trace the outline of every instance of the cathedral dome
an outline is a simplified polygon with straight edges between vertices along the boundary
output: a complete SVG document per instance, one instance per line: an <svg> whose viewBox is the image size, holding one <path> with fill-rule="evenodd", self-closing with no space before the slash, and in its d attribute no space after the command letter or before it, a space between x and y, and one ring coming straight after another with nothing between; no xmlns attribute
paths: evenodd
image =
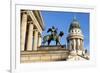
<svg viewBox="0 0 100 73"><path fill-rule="evenodd" d="M76 18L74 16L73 20L70 25L69 30L69 31L73 29L74 28L79 28L80 30L80 24Z"/></svg>

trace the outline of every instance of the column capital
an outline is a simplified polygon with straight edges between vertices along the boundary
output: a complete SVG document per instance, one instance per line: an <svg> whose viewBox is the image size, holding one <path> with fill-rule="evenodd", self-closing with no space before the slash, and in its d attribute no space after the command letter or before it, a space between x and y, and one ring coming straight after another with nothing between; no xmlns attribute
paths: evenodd
<svg viewBox="0 0 100 73"><path fill-rule="evenodd" d="M33 21L28 21L28 24L33 24Z"/></svg>
<svg viewBox="0 0 100 73"><path fill-rule="evenodd" d="M38 29L35 29L32 31L37 32L38 32Z"/></svg>
<svg viewBox="0 0 100 73"><path fill-rule="evenodd" d="M27 14L27 10L21 10L21 13L26 14Z"/></svg>

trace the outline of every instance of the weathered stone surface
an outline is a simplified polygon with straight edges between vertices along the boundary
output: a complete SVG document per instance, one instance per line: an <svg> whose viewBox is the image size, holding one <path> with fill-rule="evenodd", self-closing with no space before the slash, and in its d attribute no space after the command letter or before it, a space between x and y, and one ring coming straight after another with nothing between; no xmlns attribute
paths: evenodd
<svg viewBox="0 0 100 73"><path fill-rule="evenodd" d="M59 45L56 45L58 46L54 45L46 46L47 45L43 45L39 47L38 50L55 50L53 51L57 50L55 51L62 50L66 50L66 45L61 45L63 46Z"/></svg>
<svg viewBox="0 0 100 73"><path fill-rule="evenodd" d="M25 63L26 60L26 64L28 62L34 62L47 61L59 61L66 60L66 59L68 55L67 53L68 53L67 49L65 52L65 50L53 51L54 50L49 51L45 50L46 51L41 50L43 51L30 51L26 52L28 51L24 52L26 51L22 52L21 53L21 63Z"/></svg>

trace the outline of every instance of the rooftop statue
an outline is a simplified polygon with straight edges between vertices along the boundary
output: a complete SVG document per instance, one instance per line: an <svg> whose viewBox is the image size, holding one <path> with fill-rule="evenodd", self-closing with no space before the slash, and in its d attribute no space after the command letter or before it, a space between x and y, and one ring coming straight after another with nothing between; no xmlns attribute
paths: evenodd
<svg viewBox="0 0 100 73"><path fill-rule="evenodd" d="M60 31L59 35L57 32L57 27L56 29L53 25L51 29L50 27L47 32L47 33L50 32L52 33L49 35L44 36L43 38L43 42L41 43L45 44L47 42L49 46L51 41L56 41L56 45L61 45L60 40L60 38L64 35L63 31Z"/></svg>
<svg viewBox="0 0 100 73"><path fill-rule="evenodd" d="M47 32L47 33L50 32L51 32L52 37L53 36L57 34L57 30L59 30L53 26L51 27L53 28L49 28Z"/></svg>

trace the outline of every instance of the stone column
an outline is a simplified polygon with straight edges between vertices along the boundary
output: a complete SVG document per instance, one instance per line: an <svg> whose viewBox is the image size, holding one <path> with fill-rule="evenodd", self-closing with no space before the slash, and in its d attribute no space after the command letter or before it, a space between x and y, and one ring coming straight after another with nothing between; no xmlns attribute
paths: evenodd
<svg viewBox="0 0 100 73"><path fill-rule="evenodd" d="M81 53L82 55L86 52L84 52L83 40L84 39L80 39L80 50L83 52Z"/></svg>
<svg viewBox="0 0 100 73"><path fill-rule="evenodd" d="M21 40L21 44L20 45L21 51L24 51L25 49L25 43L26 33L27 21L27 13L25 11L22 13L22 17L21 28L21 36L20 34Z"/></svg>
<svg viewBox="0 0 100 73"><path fill-rule="evenodd" d="M76 39L76 50L78 50L78 39Z"/></svg>
<svg viewBox="0 0 100 73"><path fill-rule="evenodd" d="M78 39L77 38L75 39L76 45L76 53L78 53Z"/></svg>
<svg viewBox="0 0 100 73"><path fill-rule="evenodd" d="M73 49L76 50L76 42L74 38L73 40L74 45Z"/></svg>
<svg viewBox="0 0 100 73"><path fill-rule="evenodd" d="M77 39L77 48L79 51L79 39Z"/></svg>
<svg viewBox="0 0 100 73"><path fill-rule="evenodd" d="M38 31L36 29L34 32L34 41L33 46L33 50L37 50L38 42Z"/></svg>
<svg viewBox="0 0 100 73"><path fill-rule="evenodd" d="M69 39L69 48L68 46L69 50L71 50L70 47L71 49L70 45L71 47L70 41Z"/></svg>
<svg viewBox="0 0 100 73"><path fill-rule="evenodd" d="M28 34L27 47L27 51L32 51L32 47L33 35L33 26L34 26L32 22L29 22L29 27Z"/></svg>
<svg viewBox="0 0 100 73"><path fill-rule="evenodd" d="M41 45L42 40L42 36L40 34L38 37L38 47L42 46Z"/></svg>
<svg viewBox="0 0 100 73"><path fill-rule="evenodd" d="M72 41L70 39L69 44L70 50L72 50Z"/></svg>
<svg viewBox="0 0 100 73"><path fill-rule="evenodd" d="M82 50L82 39L80 39L80 50Z"/></svg>
<svg viewBox="0 0 100 73"><path fill-rule="evenodd" d="M77 39L77 47L78 51L80 49L79 45L80 47L80 39Z"/></svg>
<svg viewBox="0 0 100 73"><path fill-rule="evenodd" d="M84 50L84 43L82 39L82 50Z"/></svg>

